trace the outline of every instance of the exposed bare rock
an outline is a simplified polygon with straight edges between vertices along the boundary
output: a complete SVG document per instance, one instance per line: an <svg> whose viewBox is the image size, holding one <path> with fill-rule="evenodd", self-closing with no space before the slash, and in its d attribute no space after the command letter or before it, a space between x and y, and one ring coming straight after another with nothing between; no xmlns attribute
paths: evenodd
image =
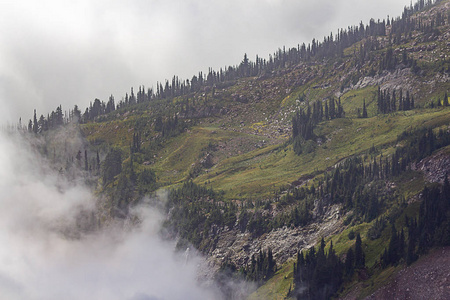
<svg viewBox="0 0 450 300"><path fill-rule="evenodd" d="M388 285L381 288L367 298L368 300L389 299L450 299L450 247L437 249L422 259L410 266L398 272L392 279ZM344 298L348 300L353 298Z"/></svg>
<svg viewBox="0 0 450 300"><path fill-rule="evenodd" d="M325 214L321 218L323 221L313 223L305 227L285 227L277 229L256 238L252 237L251 233L247 232L242 233L237 230L227 230L217 235L218 238L215 249L210 253L208 260L210 266L212 270L217 270L225 259L237 265L246 265L250 260L253 255L259 253L260 249L264 250L271 248L278 265L285 263L290 258L296 254L298 250L306 249L312 246L322 237L326 237L336 233L342 230L342 226L343 218L340 218L339 212L340 208L337 204L327 208Z"/></svg>
<svg viewBox="0 0 450 300"><path fill-rule="evenodd" d="M411 74L411 68L406 68L402 69L398 69L392 72L385 71L373 77L365 77L360 79L358 83L350 89L359 89L364 88L368 86L380 86L381 89L389 89L391 90L400 88L407 90L411 90L411 82L409 82L409 78Z"/></svg>
<svg viewBox="0 0 450 300"><path fill-rule="evenodd" d="M422 171L427 181L434 182L443 183L446 175L450 175L450 155L444 151L441 151L434 155L426 158L422 160L418 163L412 165L412 169Z"/></svg>

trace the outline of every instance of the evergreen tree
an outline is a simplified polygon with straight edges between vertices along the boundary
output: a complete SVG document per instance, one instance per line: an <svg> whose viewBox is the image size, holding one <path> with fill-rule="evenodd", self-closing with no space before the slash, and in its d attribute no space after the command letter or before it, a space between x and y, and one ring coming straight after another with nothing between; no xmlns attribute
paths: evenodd
<svg viewBox="0 0 450 300"><path fill-rule="evenodd" d="M73 118L75 121L77 123L81 121L81 112L76 104L75 106L74 104L73 114Z"/></svg>
<svg viewBox="0 0 450 300"><path fill-rule="evenodd" d="M362 118L367 118L368 116L366 107L365 98L363 101L363 105Z"/></svg>
<svg viewBox="0 0 450 300"><path fill-rule="evenodd" d="M391 236L388 248L388 254L387 258L386 265L393 264L391 265L397 264L400 258L400 238L397 232L394 224L392 224L391 231Z"/></svg>
<svg viewBox="0 0 450 300"><path fill-rule="evenodd" d="M104 163L103 174L103 184L107 185L106 184L113 180L115 176L121 173L122 169L122 154L120 150L114 148L110 150L110 151L106 156Z"/></svg>
<svg viewBox="0 0 450 300"><path fill-rule="evenodd" d="M408 229L408 241L406 257L406 263L409 265L417 259L416 254L416 221L412 220Z"/></svg>
<svg viewBox="0 0 450 300"><path fill-rule="evenodd" d="M45 121L45 117L42 115L41 115L38 122L38 132L40 132L47 131L48 129L48 123L46 119Z"/></svg>
<svg viewBox="0 0 450 300"><path fill-rule="evenodd" d="M56 108L55 117L55 125L58 126L62 126L64 123L63 113L62 111L62 107L61 105Z"/></svg>
<svg viewBox="0 0 450 300"><path fill-rule="evenodd" d="M88 171L89 167L88 169L88 159L87 150L85 150L84 154L85 170L86 171Z"/></svg>
<svg viewBox="0 0 450 300"><path fill-rule="evenodd" d="M347 252L346 256L345 265L345 272L346 274L349 278L352 277L354 270L354 256L353 252L352 247L350 247Z"/></svg>
<svg viewBox="0 0 450 300"><path fill-rule="evenodd" d="M355 248L355 268L364 268L365 266L365 258L364 253L362 247L362 243L360 233L358 232L356 237Z"/></svg>
<svg viewBox="0 0 450 300"><path fill-rule="evenodd" d="M330 119L334 119L336 117L335 100L332 98L330 98L329 101L329 117Z"/></svg>
<svg viewBox="0 0 450 300"><path fill-rule="evenodd" d="M33 121L32 130L36 135L38 132L38 123L36 115L36 110L34 110L34 114Z"/></svg>
<svg viewBox="0 0 450 300"><path fill-rule="evenodd" d="M96 159L97 173L100 169L100 159L98 150L97 150L96 155Z"/></svg>

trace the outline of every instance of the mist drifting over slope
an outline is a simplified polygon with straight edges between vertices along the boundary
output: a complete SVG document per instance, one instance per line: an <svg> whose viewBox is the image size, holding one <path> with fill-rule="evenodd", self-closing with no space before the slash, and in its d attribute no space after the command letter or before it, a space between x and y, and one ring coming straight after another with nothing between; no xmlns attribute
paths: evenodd
<svg viewBox="0 0 450 300"><path fill-rule="evenodd" d="M197 259L193 257L186 262L185 257L174 254L172 244L161 240L157 234L160 226L161 216L158 212L148 206L142 205L134 212L142 221L139 227L113 226L88 233L73 232L77 226L77 218L81 212L88 213L95 211L95 200L90 190L82 184L68 181L48 166L47 161L33 151L29 142L25 142L19 136L0 133L0 293L3 299L179 299L218 299L213 292L199 286L196 280Z"/></svg>

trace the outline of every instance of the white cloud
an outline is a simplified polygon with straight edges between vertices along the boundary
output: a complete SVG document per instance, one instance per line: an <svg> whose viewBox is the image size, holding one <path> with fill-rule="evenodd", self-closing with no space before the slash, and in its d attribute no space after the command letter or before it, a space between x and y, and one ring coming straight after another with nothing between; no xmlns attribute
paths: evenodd
<svg viewBox="0 0 450 300"><path fill-rule="evenodd" d="M196 277L197 265L200 261L193 256L186 264L184 257L173 252L174 243L162 241L158 234L161 222L161 216L156 210L144 205L137 208L135 212L142 221L141 225L136 227L117 224L87 233L77 230L77 218L83 212L88 215L95 210L94 205L95 201L89 189L72 181L68 182L49 167L46 161L32 151L29 143L22 142L14 136L0 135L0 240L0 291L3 299L184 299L214 299L218 296L210 289L200 287Z"/></svg>

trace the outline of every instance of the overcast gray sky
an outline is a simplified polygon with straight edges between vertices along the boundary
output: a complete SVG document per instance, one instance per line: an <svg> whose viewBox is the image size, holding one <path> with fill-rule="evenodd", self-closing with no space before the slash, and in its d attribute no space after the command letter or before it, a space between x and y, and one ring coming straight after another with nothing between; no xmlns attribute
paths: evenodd
<svg viewBox="0 0 450 300"><path fill-rule="evenodd" d="M256 54L264 58L282 46L293 47L302 42L308 43L314 38L321 40L332 31L369 20L401 15L404 6L410 4L409 0L210 0L132 0L128 1L110 0L80 0L76 1L60 0L3 0L0 5L0 119L16 123L20 115L23 120L31 119L34 108L40 114L46 114L62 103L63 110L71 109L75 103L83 109L96 98L106 100L111 93L118 101L133 86L155 86L157 81L163 81L177 75L184 79L190 78L199 71L205 71L239 63L246 52L253 61Z"/></svg>

